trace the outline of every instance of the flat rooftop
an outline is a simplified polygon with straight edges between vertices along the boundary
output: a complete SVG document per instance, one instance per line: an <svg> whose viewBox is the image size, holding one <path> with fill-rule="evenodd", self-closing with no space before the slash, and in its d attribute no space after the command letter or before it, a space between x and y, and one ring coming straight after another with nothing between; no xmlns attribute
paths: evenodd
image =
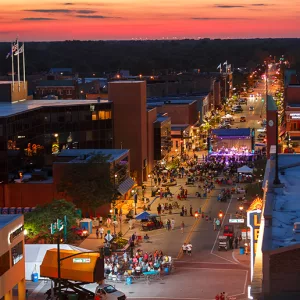
<svg viewBox="0 0 300 300"><path fill-rule="evenodd" d="M188 105L198 100L196 99L185 99L167 100L162 99L160 100L147 100L147 106L150 107L156 106L171 105Z"/></svg>
<svg viewBox="0 0 300 300"><path fill-rule="evenodd" d="M0 229L4 228L6 226L10 223L16 220L22 216L23 215L17 214L13 214L9 215L0 215Z"/></svg>
<svg viewBox="0 0 300 300"><path fill-rule="evenodd" d="M66 149L61 152L61 153L56 156L61 157L69 157L74 158L69 162L77 162L74 160L81 157L79 156L88 156L87 159L90 156L97 155L97 154L110 155L111 159L107 162L112 162L121 158L129 152L129 150L127 149Z"/></svg>
<svg viewBox="0 0 300 300"><path fill-rule="evenodd" d="M11 115L15 115L26 111L34 110L38 109L42 107L55 106L70 106L85 105L101 103L111 103L111 101L107 100L101 100L99 103L98 100L79 100L75 99L77 100L30 100L20 101L12 103L6 102L0 102L0 117L6 117Z"/></svg>
<svg viewBox="0 0 300 300"><path fill-rule="evenodd" d="M281 154L279 157L279 178L284 187L279 191L272 193L273 202L271 206L272 212L272 229L271 240L272 238L271 248L275 249L300 243L300 233L293 233L293 227L295 222L300 222L300 203L299 199L300 189L300 154Z"/></svg>

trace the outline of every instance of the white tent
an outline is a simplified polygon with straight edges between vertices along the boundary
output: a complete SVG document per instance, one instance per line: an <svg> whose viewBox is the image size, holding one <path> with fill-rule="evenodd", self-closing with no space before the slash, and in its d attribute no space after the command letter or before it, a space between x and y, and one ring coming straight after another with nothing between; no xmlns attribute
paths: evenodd
<svg viewBox="0 0 300 300"><path fill-rule="evenodd" d="M238 168L238 173L253 173L253 169L249 168L249 167L245 165L240 168Z"/></svg>
<svg viewBox="0 0 300 300"><path fill-rule="evenodd" d="M228 114L227 114L220 119L231 119L234 117L232 115Z"/></svg>
<svg viewBox="0 0 300 300"><path fill-rule="evenodd" d="M38 273L38 278L40 278L40 265L41 265L47 250L57 248L57 244L25 244L25 279L27 280L31 280L31 277L32 273ZM66 250L73 250L81 252L86 252L91 251L85 249L70 245L66 244L62 244L61 243L60 248Z"/></svg>

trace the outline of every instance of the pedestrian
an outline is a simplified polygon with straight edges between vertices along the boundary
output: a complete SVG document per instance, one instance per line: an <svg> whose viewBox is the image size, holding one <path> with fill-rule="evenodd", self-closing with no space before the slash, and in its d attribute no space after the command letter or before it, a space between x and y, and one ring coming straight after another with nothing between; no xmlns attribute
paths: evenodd
<svg viewBox="0 0 300 300"><path fill-rule="evenodd" d="M120 208L119 213L119 214L121 217L123 213L122 212L122 208Z"/></svg>
<svg viewBox="0 0 300 300"><path fill-rule="evenodd" d="M158 185L162 184L161 183L161 179L162 178L158 177Z"/></svg>
<svg viewBox="0 0 300 300"><path fill-rule="evenodd" d="M101 226L99 230L100 238L101 239L103 239L104 230L105 229Z"/></svg>
<svg viewBox="0 0 300 300"><path fill-rule="evenodd" d="M183 254L186 254L187 250L187 245L185 242L182 246Z"/></svg>
<svg viewBox="0 0 300 300"><path fill-rule="evenodd" d="M190 241L187 245L187 252L189 256L191 256L192 250L192 245Z"/></svg>
<svg viewBox="0 0 300 300"><path fill-rule="evenodd" d="M175 226L175 221L173 217L171 220L171 229L174 230Z"/></svg>
<svg viewBox="0 0 300 300"><path fill-rule="evenodd" d="M164 213L165 207L163 203L161 205L161 212Z"/></svg>
<svg viewBox="0 0 300 300"><path fill-rule="evenodd" d="M184 207L184 215L187 216L187 207Z"/></svg>
<svg viewBox="0 0 300 300"><path fill-rule="evenodd" d="M238 237L235 237L234 244L235 242L235 249L239 248L238 247L238 241L239 243Z"/></svg>
<svg viewBox="0 0 300 300"><path fill-rule="evenodd" d="M131 237L132 242L134 243L136 240L136 236L137 238L136 232L134 232Z"/></svg>
<svg viewBox="0 0 300 300"><path fill-rule="evenodd" d="M190 207L190 216L193 216L193 209L191 204Z"/></svg>
<svg viewBox="0 0 300 300"><path fill-rule="evenodd" d="M108 217L106 221L107 228L110 228L111 223L111 219Z"/></svg>
<svg viewBox="0 0 300 300"><path fill-rule="evenodd" d="M167 219L167 230L170 231L171 227L171 223L170 219Z"/></svg>
<svg viewBox="0 0 300 300"><path fill-rule="evenodd" d="M172 214L172 204L170 203L168 208L169 212L169 214Z"/></svg>
<svg viewBox="0 0 300 300"><path fill-rule="evenodd" d="M183 221L182 220L181 227L181 233L184 233L184 229L185 225Z"/></svg>
<svg viewBox="0 0 300 300"><path fill-rule="evenodd" d="M131 219L130 218L128 222L129 228L130 231L133 227L133 220Z"/></svg>
<svg viewBox="0 0 300 300"><path fill-rule="evenodd" d="M96 232L96 237L98 240L99 236L99 229L97 227Z"/></svg>
<svg viewBox="0 0 300 300"><path fill-rule="evenodd" d="M103 220L103 217L101 215L99 218L99 222L102 227Z"/></svg>

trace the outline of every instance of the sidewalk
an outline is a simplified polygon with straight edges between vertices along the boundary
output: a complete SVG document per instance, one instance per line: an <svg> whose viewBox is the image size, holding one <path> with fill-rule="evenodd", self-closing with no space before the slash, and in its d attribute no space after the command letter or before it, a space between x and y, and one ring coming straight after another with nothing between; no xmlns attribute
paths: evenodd
<svg viewBox="0 0 300 300"><path fill-rule="evenodd" d="M246 255L246 254L241 255L239 249L234 249L232 253L232 256L235 261L244 266L249 268L250 267L250 263L251 257L250 253Z"/></svg>

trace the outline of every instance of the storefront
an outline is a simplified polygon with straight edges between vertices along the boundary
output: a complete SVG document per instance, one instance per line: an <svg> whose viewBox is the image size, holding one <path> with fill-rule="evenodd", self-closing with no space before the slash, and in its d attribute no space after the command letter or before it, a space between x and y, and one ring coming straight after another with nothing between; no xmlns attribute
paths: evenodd
<svg viewBox="0 0 300 300"><path fill-rule="evenodd" d="M24 219L23 215L0 215L0 239L1 243L0 252L0 299L7 300L13 299L12 290L18 284L18 300L25 300L25 270L24 247Z"/></svg>

